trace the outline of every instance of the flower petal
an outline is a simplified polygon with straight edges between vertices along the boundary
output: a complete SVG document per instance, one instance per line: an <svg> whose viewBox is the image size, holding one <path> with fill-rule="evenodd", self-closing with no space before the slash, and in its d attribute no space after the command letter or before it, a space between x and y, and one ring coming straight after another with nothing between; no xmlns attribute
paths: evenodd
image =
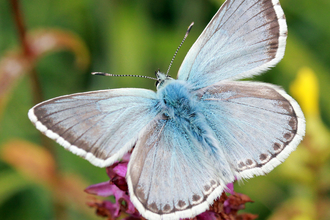
<svg viewBox="0 0 330 220"><path fill-rule="evenodd" d="M90 194L97 195L101 196L106 197L113 195L116 190L114 187L118 188L117 187L109 183L109 181L105 182L104 182L92 185L86 188L85 191L86 192Z"/></svg>
<svg viewBox="0 0 330 220"><path fill-rule="evenodd" d="M228 183L226 187L228 188L224 190L226 191L224 192L227 192L231 194L234 194L234 184L233 183L229 183L229 185Z"/></svg>
<svg viewBox="0 0 330 220"><path fill-rule="evenodd" d="M128 163L126 162L124 163L120 163L116 166L113 168L113 171L118 175L122 177L125 177L127 172L127 167Z"/></svg>

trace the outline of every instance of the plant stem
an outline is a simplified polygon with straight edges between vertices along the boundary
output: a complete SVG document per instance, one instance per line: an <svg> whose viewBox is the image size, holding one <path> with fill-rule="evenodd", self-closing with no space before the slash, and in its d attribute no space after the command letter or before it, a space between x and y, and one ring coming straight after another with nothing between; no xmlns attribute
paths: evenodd
<svg viewBox="0 0 330 220"><path fill-rule="evenodd" d="M11 0L12 7L15 21L17 28L18 33L20 40L21 45L23 49L23 53L25 57L26 58L31 62L32 62L34 58L29 46L26 40L26 29L24 24L22 12L21 12L19 4L19 0ZM38 78L37 73L34 67L32 67L32 69L30 73L31 85L33 92L33 98L34 104L36 104L42 101L43 101L42 92L41 86Z"/></svg>
<svg viewBox="0 0 330 220"><path fill-rule="evenodd" d="M20 9L19 0L10 0L11 2L14 16L15 22L20 40L21 45L23 49L23 54L25 58L29 61L32 66L31 70L29 73L33 99L34 104L40 103L44 100L42 94L43 94L39 80L38 75L33 62L34 62L34 57L28 44L26 38L26 29L24 24L22 12ZM41 134L40 136L41 140L41 144L53 155L54 159L56 159L56 155L53 146L50 141L47 137Z"/></svg>
<svg viewBox="0 0 330 220"><path fill-rule="evenodd" d="M24 23L22 11L21 12L20 7L19 0L10 0L12 6L13 14L19 37L21 45L23 50L22 52L25 59L30 63L31 67L31 71L29 72L29 76L30 80L34 104L41 103L44 99L42 94L43 94L37 72L35 68L35 58L33 52L32 52L26 39L26 29ZM56 219L63 220L61 219L66 219L66 215L65 208L62 202L61 202L54 196L53 202L55 211ZM51 153L56 163L57 159L54 147L50 141L47 137L41 134L40 136L41 140L41 144ZM58 168L56 170L54 178L56 182L53 187L60 187L61 178L59 177ZM56 192L56 189L53 190Z"/></svg>

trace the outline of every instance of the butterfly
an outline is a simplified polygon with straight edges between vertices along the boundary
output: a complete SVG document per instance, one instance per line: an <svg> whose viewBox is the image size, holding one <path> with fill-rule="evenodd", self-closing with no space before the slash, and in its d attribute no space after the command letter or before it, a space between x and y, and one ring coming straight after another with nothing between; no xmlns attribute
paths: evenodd
<svg viewBox="0 0 330 220"><path fill-rule="evenodd" d="M205 211L214 200L221 195L227 184L237 179L245 179L268 173L285 160L301 141L305 132L305 121L304 116L297 102L278 86L260 82L240 81L236 80L258 75L279 62L284 55L287 35L287 26L283 11L278 0L226 0L188 52L178 72L177 80L157 71L157 92L145 89L125 88L95 91L62 96L45 101L33 107L28 113L30 119L40 131L73 153L82 157L99 167L107 167L120 159L123 155L134 147L129 163L126 177L131 200L139 212L147 219L168 219L191 218Z"/></svg>

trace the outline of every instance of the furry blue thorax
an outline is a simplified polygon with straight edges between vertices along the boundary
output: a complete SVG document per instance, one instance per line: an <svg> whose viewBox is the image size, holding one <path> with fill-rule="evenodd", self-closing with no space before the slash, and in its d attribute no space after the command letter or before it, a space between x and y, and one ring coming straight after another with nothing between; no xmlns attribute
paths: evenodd
<svg viewBox="0 0 330 220"><path fill-rule="evenodd" d="M158 95L160 111L163 115L165 119L171 121L171 122L183 127L199 141L203 142L206 141L208 145L212 146L216 143L209 143L214 141L211 141L209 137L213 133L207 124L204 116L198 104L199 102L196 95L192 91L188 83L184 81L180 80L176 80L169 78L164 80L162 87L158 86L157 97Z"/></svg>
<svg viewBox="0 0 330 220"><path fill-rule="evenodd" d="M157 96L160 101L160 105L162 113L167 117L172 119L176 118L185 119L189 121L190 118L196 116L197 106L197 102L196 97L192 95L188 85L185 81L169 79L166 79L162 86L158 88Z"/></svg>

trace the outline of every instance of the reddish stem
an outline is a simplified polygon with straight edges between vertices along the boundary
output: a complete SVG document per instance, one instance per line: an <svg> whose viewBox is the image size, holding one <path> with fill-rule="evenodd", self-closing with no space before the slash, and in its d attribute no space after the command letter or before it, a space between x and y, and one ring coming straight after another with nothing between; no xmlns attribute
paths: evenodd
<svg viewBox="0 0 330 220"><path fill-rule="evenodd" d="M34 66L35 58L32 52L26 39L26 29L24 23L22 12L20 8L19 0L10 0L12 6L13 14L19 37L21 45L23 49L23 54L26 59L32 66L31 70L29 73L32 91L33 99L34 103L36 104L43 101L42 91L37 72ZM65 208L61 202L55 199L54 203L55 209L56 219L67 219L66 215ZM41 142L44 147L49 150L53 157L55 161L57 161L55 151L49 139L45 136L41 134ZM55 184L60 187L60 178L57 172L54 178L56 182Z"/></svg>
<svg viewBox="0 0 330 220"><path fill-rule="evenodd" d="M22 12L20 9L19 0L11 0L12 7L14 16L15 22L20 40L23 49L23 53L29 62L33 62L34 58L26 39L26 29L24 24ZM43 101L42 91L38 76L36 71L34 67L32 67L31 70L30 75L31 85L33 93L33 98L34 104L36 104Z"/></svg>
<svg viewBox="0 0 330 220"><path fill-rule="evenodd" d="M20 9L19 0L10 0L11 2L16 25L18 32L21 44L23 49L23 53L26 59L33 65L34 59L34 58L26 39L26 31L23 19L22 11ZM42 91L37 72L36 71L34 66L32 66L30 73L29 73L31 85L34 104L40 103L44 100L42 96ZM44 147L49 150L52 155L53 155L54 159L56 159L56 155L53 146L48 138L43 135L41 135L41 142Z"/></svg>
<svg viewBox="0 0 330 220"><path fill-rule="evenodd" d="M31 53L28 45L26 41L26 31L21 12L18 0L11 0L12 7L15 21L17 28L17 29L21 44L22 44L23 51L26 57L31 57Z"/></svg>

